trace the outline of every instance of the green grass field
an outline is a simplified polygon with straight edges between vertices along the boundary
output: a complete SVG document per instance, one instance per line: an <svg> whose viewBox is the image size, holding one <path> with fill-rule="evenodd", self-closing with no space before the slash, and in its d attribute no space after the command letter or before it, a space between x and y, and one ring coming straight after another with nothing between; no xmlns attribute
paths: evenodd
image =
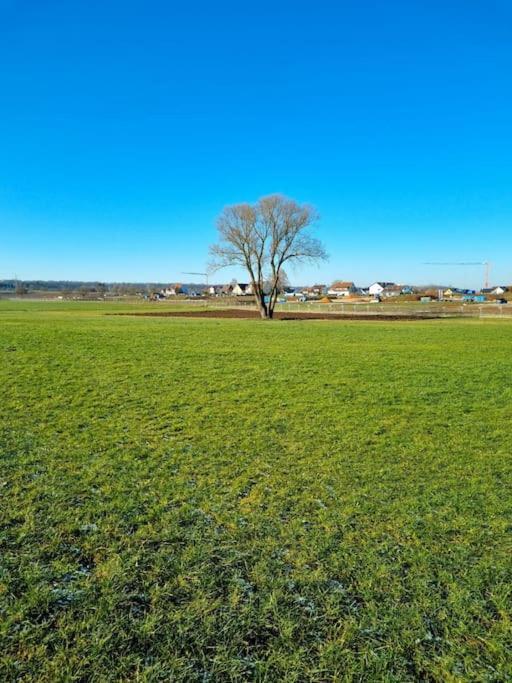
<svg viewBox="0 0 512 683"><path fill-rule="evenodd" d="M273 322L104 316L107 310L128 310L122 305L0 302L0 523L0 679L7 681L319 681L503 681L512 680L512 323L506 321L450 320L402 323L360 322Z"/></svg>

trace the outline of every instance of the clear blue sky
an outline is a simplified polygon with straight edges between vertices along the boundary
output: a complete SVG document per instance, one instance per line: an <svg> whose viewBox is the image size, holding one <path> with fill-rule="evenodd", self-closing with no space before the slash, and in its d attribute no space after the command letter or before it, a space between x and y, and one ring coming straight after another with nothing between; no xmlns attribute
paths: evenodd
<svg viewBox="0 0 512 683"><path fill-rule="evenodd" d="M186 280L181 271L204 270L208 246L215 238L215 218L223 206L278 191L316 206L322 217L318 231L332 257L325 266L289 273L296 283L350 279L363 285L377 279L422 283L434 281L472 286L481 285L483 268L439 268L421 265L425 261L492 260L494 282L512 283L512 6L509 0L395 0L207 2L0 0L0 277L154 281ZM215 279L228 279L241 273L229 271Z"/></svg>

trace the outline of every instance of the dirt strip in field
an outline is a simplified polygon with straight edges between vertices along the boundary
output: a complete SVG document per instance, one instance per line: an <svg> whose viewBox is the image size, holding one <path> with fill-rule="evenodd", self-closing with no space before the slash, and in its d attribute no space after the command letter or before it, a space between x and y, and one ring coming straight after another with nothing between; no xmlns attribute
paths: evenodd
<svg viewBox="0 0 512 683"><path fill-rule="evenodd" d="M355 314L351 313L344 314L313 312L274 312L274 319L279 320L353 320L376 321L407 321L445 318L437 314L421 313L416 314L406 313L402 314L368 313ZM261 319L258 311L251 309L212 309L196 311L152 311L127 313L113 313L107 315L122 315L152 317L176 317L226 319Z"/></svg>

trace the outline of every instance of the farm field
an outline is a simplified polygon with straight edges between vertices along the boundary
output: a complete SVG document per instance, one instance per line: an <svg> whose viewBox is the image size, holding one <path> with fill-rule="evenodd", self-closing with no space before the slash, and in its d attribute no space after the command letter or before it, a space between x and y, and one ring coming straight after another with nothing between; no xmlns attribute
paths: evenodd
<svg viewBox="0 0 512 683"><path fill-rule="evenodd" d="M113 316L104 313L153 310L152 305L2 302L0 313L0 681L287 681L504 681L512 679L512 320L452 320L407 322L279 321Z"/></svg>

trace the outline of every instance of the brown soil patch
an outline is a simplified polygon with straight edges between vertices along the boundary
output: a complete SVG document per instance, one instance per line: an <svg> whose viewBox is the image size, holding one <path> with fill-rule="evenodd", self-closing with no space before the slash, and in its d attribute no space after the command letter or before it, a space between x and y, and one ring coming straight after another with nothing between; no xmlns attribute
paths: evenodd
<svg viewBox="0 0 512 683"><path fill-rule="evenodd" d="M380 321L406 321L432 319L438 319L442 316L426 313L395 315L376 313L346 314L311 312L274 312L274 319L279 320L347 320ZM108 314L111 315L121 315L155 317L217 318L222 319L261 319L257 310L250 309L213 309L197 311L158 311Z"/></svg>

